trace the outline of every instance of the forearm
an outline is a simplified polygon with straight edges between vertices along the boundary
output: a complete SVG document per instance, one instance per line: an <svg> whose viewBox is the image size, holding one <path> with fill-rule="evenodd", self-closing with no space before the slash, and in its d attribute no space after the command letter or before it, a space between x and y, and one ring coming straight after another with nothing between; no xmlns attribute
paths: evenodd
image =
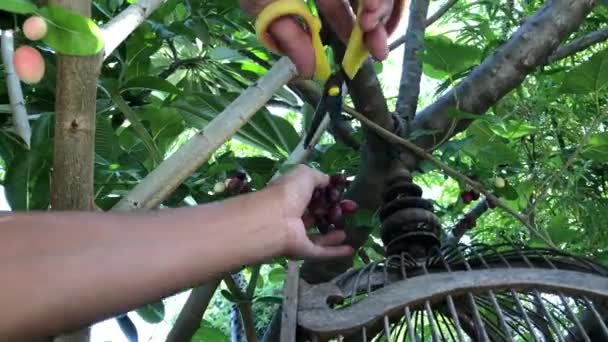
<svg viewBox="0 0 608 342"><path fill-rule="evenodd" d="M280 217L268 193L261 192L218 203L198 207L142 213L121 214L105 213L43 213L0 217L0 299L6 309L0 312L0 335L30 333L57 334L134 308L172 294L182 289L198 285L240 265L265 259L278 253L285 238L275 227L280 223L270 217ZM35 336L15 336L26 341Z"/></svg>

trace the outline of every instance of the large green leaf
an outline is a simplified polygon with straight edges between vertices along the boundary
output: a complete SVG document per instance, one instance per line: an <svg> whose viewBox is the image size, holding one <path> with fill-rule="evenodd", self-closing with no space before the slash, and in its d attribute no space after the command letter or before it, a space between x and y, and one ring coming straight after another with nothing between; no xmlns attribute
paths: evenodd
<svg viewBox="0 0 608 342"><path fill-rule="evenodd" d="M595 134L590 137L589 141L583 150L582 156L586 158L598 162L603 163L608 162L608 131L603 133Z"/></svg>
<svg viewBox="0 0 608 342"><path fill-rule="evenodd" d="M151 304L149 304L136 310L138 314L142 319L151 324L156 324L162 322L164 318L165 314L165 309L163 301Z"/></svg>
<svg viewBox="0 0 608 342"><path fill-rule="evenodd" d="M96 119L95 144L95 153L101 157L109 161L113 161L117 156L120 151L120 147L118 143L118 138L115 133L108 119L105 117L98 115Z"/></svg>
<svg viewBox="0 0 608 342"><path fill-rule="evenodd" d="M177 110L173 108L164 107L160 108L155 106L147 106L138 111L138 115L142 122L149 123L149 127L153 139L156 145L163 154L167 152L167 151L178 137L183 131L185 127L184 120Z"/></svg>
<svg viewBox="0 0 608 342"><path fill-rule="evenodd" d="M11 162L6 173L4 186L7 200L11 208L16 211L42 210L46 210L50 202L50 172L51 160L49 150L40 148L42 149L36 150L28 151L21 154Z"/></svg>
<svg viewBox="0 0 608 342"><path fill-rule="evenodd" d="M20 14L28 14L36 12L37 8L35 4L28 0L0 0L0 10Z"/></svg>
<svg viewBox="0 0 608 342"><path fill-rule="evenodd" d="M103 48L103 39L101 29L90 19L82 16L77 13L60 7L51 6L40 9L40 14L49 22L47 35L42 40L59 53L67 55L84 56L93 55L99 53Z"/></svg>
<svg viewBox="0 0 608 342"><path fill-rule="evenodd" d="M424 43L424 52L422 55L422 60L424 63L423 69L425 74L432 78L443 79L447 75L453 75L461 72L477 64L481 55L481 51L478 47L458 44L453 42L448 38L444 36L426 36Z"/></svg>
<svg viewBox="0 0 608 342"><path fill-rule="evenodd" d="M248 122L237 132L235 138L255 147L260 148L276 155L286 155L287 151L291 151L297 144L299 140L299 136L291 124L282 118L271 114L266 110L262 109ZM236 94L224 94L221 98L207 94L198 94L194 95L185 95L171 105L180 110L187 123L198 129L204 128L205 125L216 117L230 102L236 98Z"/></svg>
<svg viewBox="0 0 608 342"><path fill-rule="evenodd" d="M605 89L608 84L608 50L604 50L595 54L587 61L578 66L567 73L562 84L561 91L565 93L584 94L593 93L597 93Z"/></svg>
<svg viewBox="0 0 608 342"><path fill-rule="evenodd" d="M205 321L202 325L196 332L194 336L192 337L191 342L229 342L229 338L221 332L222 331Z"/></svg>

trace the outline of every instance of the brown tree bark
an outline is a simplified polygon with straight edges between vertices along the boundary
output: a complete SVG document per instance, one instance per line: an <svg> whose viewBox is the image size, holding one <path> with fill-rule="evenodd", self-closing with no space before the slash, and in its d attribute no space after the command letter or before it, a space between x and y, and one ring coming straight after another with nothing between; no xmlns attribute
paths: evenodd
<svg viewBox="0 0 608 342"><path fill-rule="evenodd" d="M102 53L95 56L79 57L58 55L57 68L56 102L55 107L54 153L51 202L52 210L92 210L94 198L93 178L94 172L94 162L96 98L96 84L100 70ZM64 7L87 17L91 17L91 0L51 0L50 4ZM54 341L89 341L89 327L67 335L57 337Z"/></svg>

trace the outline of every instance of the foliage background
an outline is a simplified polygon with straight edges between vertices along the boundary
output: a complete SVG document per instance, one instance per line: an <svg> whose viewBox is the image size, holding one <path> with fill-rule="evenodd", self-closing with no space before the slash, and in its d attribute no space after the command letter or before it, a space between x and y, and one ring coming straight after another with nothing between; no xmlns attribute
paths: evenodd
<svg viewBox="0 0 608 342"><path fill-rule="evenodd" d="M98 88L95 177L96 204L106 211L146 175L265 72L275 58L263 50L252 34L251 22L239 12L237 1L196 1L168 0L104 64ZM522 84L496 104L464 132L442 145L433 155L465 174L474 174L489 189L493 189L515 209L524 212L546 187L548 196L534 209L533 225L547 232L562 249L608 263L608 224L605 219L608 208L608 121L605 116L595 127L589 126L605 107L608 81L608 51L604 42L533 72ZM539 0L460 1L440 20L426 30L422 88L418 108L423 109L460 80L511 36L525 17L534 13L544 2ZM297 144L313 109L284 88L275 98L176 191L162 206L171 207L200 204L221 199L223 195L213 193L213 186L242 169L249 173L254 189L262 188ZM39 210L48 209L51 167L55 77L53 52L39 44L47 59L46 79L39 85L24 88L33 126L32 151L26 151L11 129L6 88L0 83L0 178L12 210ZM425 197L433 199L446 229L454 225L469 208L458 197L467 188L424 163L414 181L425 188ZM500 211L492 211L477 220L477 226L463 241L499 242L507 239L538 244L516 220ZM282 286L284 259L264 267L256 290L255 317L259 336L269 321ZM309 162L327 173L343 172L353 177L361 160L359 154L326 134ZM218 291L194 340L229 341L228 313L231 304L225 291ZM395 50L387 63L376 68L391 110L395 106L401 70L402 48ZM122 0L95 0L93 19L100 25L116 15L130 3ZM606 6L597 6L572 39L606 27L608 12ZM173 317L142 311L138 313L151 325L164 321L170 326ZM377 231L363 249L371 259L380 258ZM5 28L25 19L2 15L0 23ZM492 181L498 174L507 180L507 188L495 189ZM573 153L577 159L566 171L560 171ZM581 138L591 128L595 133L581 146ZM431 1L430 14L446 1ZM397 32L405 32L405 20ZM363 264L358 255L354 265ZM554 175L558 182L549 182Z"/></svg>

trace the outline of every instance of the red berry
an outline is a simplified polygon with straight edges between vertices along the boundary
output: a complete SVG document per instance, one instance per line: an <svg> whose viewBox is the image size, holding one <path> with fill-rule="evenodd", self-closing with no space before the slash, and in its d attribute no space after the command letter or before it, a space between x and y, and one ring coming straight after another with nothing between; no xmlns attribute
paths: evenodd
<svg viewBox="0 0 608 342"><path fill-rule="evenodd" d="M465 192L464 191L461 195L461 198L464 203L467 204L471 203L473 199L473 194L469 191Z"/></svg>
<svg viewBox="0 0 608 342"><path fill-rule="evenodd" d="M329 210L328 217L329 222L334 223L339 221L343 214L342 210L340 206L341 205L335 205Z"/></svg>
<svg viewBox="0 0 608 342"><path fill-rule="evenodd" d="M229 191L235 193L239 193L243 187L244 186L244 182L241 180L237 178L231 178L228 184L227 189Z"/></svg>
<svg viewBox="0 0 608 342"><path fill-rule="evenodd" d="M493 209L496 207L496 203L493 203L495 202L489 199L486 200L488 207L488 208Z"/></svg>
<svg viewBox="0 0 608 342"><path fill-rule="evenodd" d="M329 185L332 187L337 187L345 185L346 181L345 177L342 175L331 175L330 178Z"/></svg>
<svg viewBox="0 0 608 342"><path fill-rule="evenodd" d="M470 191L472 192L472 196L473 200L478 200L480 197L480 193L479 193L475 191Z"/></svg>
<svg viewBox="0 0 608 342"><path fill-rule="evenodd" d="M343 200L342 202L341 200L340 206L342 210L345 214L349 214L354 212L358 209L358 205L355 201L349 200Z"/></svg>
<svg viewBox="0 0 608 342"><path fill-rule="evenodd" d="M330 204L332 204L337 203L340 199L340 192L334 188L328 188L326 189L327 199Z"/></svg>

